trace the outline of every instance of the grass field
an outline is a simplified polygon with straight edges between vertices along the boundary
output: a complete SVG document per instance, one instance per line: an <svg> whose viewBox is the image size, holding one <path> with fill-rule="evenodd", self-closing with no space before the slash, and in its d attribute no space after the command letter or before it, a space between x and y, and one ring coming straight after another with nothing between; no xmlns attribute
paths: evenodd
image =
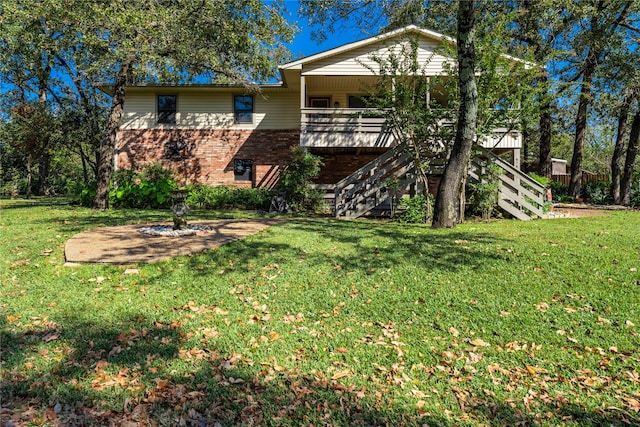
<svg viewBox="0 0 640 427"><path fill-rule="evenodd" d="M163 426L270 425L407 425L447 426L474 425L640 425L640 212L612 212L608 217L468 223L449 231L374 221L338 221L327 219L292 219L254 236L213 251L154 264L64 266L64 242L78 232L97 226L170 219L166 212L116 210L101 213L48 200L0 200L0 252L1 398L0 421L12 425L159 425ZM237 212L199 212L191 216L208 219L245 214Z"/></svg>

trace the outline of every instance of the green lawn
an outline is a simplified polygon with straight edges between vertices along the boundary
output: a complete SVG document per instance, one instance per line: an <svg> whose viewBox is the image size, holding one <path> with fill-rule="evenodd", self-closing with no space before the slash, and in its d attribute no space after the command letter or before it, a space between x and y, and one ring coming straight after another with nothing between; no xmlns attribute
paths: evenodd
<svg viewBox="0 0 640 427"><path fill-rule="evenodd" d="M210 252L149 265L64 267L64 242L77 232L97 226L170 219L166 211L110 211L101 213L48 200L0 200L0 312L2 363L0 423L11 420L17 425L294 425L440 425L640 425L640 212L612 212L609 217L468 223L449 231L374 221L338 221L327 219L295 219L270 228L257 235ZM242 214L209 212L193 215L208 219Z"/></svg>

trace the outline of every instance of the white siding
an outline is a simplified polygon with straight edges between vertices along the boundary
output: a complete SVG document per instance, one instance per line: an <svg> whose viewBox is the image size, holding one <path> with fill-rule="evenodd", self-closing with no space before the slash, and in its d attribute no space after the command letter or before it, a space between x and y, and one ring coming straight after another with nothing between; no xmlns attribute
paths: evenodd
<svg viewBox="0 0 640 427"><path fill-rule="evenodd" d="M517 131L506 132L506 129L496 129L492 135L484 137L479 141L481 146L488 149L513 149L522 148L522 134Z"/></svg>
<svg viewBox="0 0 640 427"><path fill-rule="evenodd" d="M302 72L303 75L373 75L379 73L379 68L376 62L371 59L374 55L383 56L391 51L398 52L401 43L406 43L406 40L398 39L392 45L390 41L376 43L338 54L334 56L324 58L312 63L304 64ZM420 62L426 64L427 75L437 75L443 72L443 64L447 61L453 61L450 59L434 52L439 43L426 38L421 38L419 45L419 58Z"/></svg>
<svg viewBox="0 0 640 427"><path fill-rule="evenodd" d="M242 90L207 88L203 89L193 88L132 88L127 91L122 128L127 129L168 128L199 129L221 128L254 129L296 129L300 127L299 95L298 91L282 89L265 89L262 94L254 94L254 123L235 125L233 118L233 94L243 94ZM177 94L178 111L175 125L158 124L156 116L156 94Z"/></svg>

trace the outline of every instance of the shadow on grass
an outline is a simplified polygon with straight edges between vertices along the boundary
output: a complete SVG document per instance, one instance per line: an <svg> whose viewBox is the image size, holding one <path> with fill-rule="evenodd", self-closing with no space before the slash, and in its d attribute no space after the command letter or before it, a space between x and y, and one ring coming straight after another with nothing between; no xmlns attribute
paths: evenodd
<svg viewBox="0 0 640 427"><path fill-rule="evenodd" d="M2 408L0 419L6 425L48 422L59 426L126 425L250 426L269 425L394 426L401 425L452 426L482 423L488 425L534 425L562 420L580 425L632 425L639 420L624 412L589 411L568 402L539 401L526 408L521 401L508 403L484 397L436 412L428 412L394 403L394 395L376 395L364 389L359 390L314 371L289 370L276 362L255 364L242 355L220 346L215 339L202 339L196 348L188 338L190 332L178 324L154 323L141 315L132 317L118 325L98 323L76 318L54 327L52 332L60 335L51 340L60 342L60 357L53 357L50 363L23 369L37 352L37 343L51 337L52 331L47 329L19 334L8 332L3 324L3 375L1 385Z"/></svg>
<svg viewBox="0 0 640 427"><path fill-rule="evenodd" d="M509 241L481 232L449 231L442 233L428 228L408 227L393 223L381 224L362 221L314 220L291 220L274 226L266 231L274 236L257 237L237 242L220 253L215 251L188 258L188 265L194 275L208 275L220 269L230 259L234 260L234 271L247 272L254 263L282 262L300 259L308 266L328 266L344 272L363 272L415 265L428 271L455 271L478 268L496 260L503 260L505 255L488 249L490 245L507 245Z"/></svg>
<svg viewBox="0 0 640 427"><path fill-rule="evenodd" d="M152 209L147 210L139 209L112 209L104 211L92 211L85 208L88 213L78 216L48 216L44 218L29 221L36 224L56 225L59 232L75 233L98 227L106 227L133 224L162 223L172 224L172 214L170 210ZM190 212L187 218L190 221L253 218L271 218L272 216L267 214L251 211L234 210L226 211L222 210L218 211L196 210ZM57 208L72 211L80 208L71 206Z"/></svg>

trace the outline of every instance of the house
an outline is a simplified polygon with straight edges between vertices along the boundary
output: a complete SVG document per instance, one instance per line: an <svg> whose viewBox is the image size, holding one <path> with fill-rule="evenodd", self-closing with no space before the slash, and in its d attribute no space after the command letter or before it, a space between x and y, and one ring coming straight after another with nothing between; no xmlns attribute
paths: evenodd
<svg viewBox="0 0 640 427"><path fill-rule="evenodd" d="M260 85L261 93L251 93L239 86L216 85L144 86L128 87L123 119L119 132L115 158L116 168L134 168L145 163L158 162L175 171L184 181L215 185L273 187L289 155L291 146L301 145L323 158L324 166L317 180L318 185L333 192L337 184L345 185L348 198L352 200L362 186L372 187L371 183L357 185L365 175L373 176L375 170L383 170L381 156L396 158L390 154L396 142L395 134L384 130L384 119L364 114L363 97L367 95L367 88L379 78L372 55L382 55L409 37L419 37L419 58L428 62L428 73L434 76L443 73L445 63L453 59L437 54L437 47L446 39L443 35L413 26L408 27L345 45L279 66L281 83ZM519 172L522 137L518 132L497 129L493 136L482 141L481 145L500 155L508 155L511 169ZM369 192L367 206L375 204L382 195ZM375 188L379 189L383 176L378 173ZM395 158L392 169L398 170L399 160ZM428 96L443 97L442 93L432 92ZM410 168L399 169L406 175ZM349 216L359 216L354 210ZM360 178L350 181L354 174Z"/></svg>

